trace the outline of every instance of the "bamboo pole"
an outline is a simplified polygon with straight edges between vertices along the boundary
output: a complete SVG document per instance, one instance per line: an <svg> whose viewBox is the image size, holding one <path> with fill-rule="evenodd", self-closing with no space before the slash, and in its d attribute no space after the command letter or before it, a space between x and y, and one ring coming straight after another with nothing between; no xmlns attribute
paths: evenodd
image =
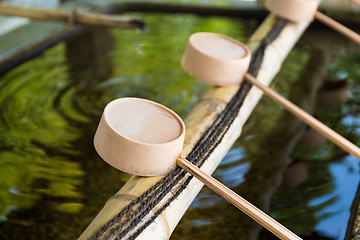
<svg viewBox="0 0 360 240"><path fill-rule="evenodd" d="M337 31L350 39L360 45L360 35L334 20L329 17L318 11L315 14L315 18L323 23Z"/></svg>
<svg viewBox="0 0 360 240"><path fill-rule="evenodd" d="M353 155L360 160L360 148L355 145L346 139L306 112L279 94L263 84L258 81L250 74L246 74L246 80L248 81L263 91L265 95L269 96L272 99L284 107L293 114L297 117L322 134L334 143L344 150Z"/></svg>
<svg viewBox="0 0 360 240"><path fill-rule="evenodd" d="M112 16L104 14L93 13L83 12L76 9L72 10L62 9L45 9L22 7L16 6L12 6L1 4L0 7L0 15L23 17L38 20L42 20L58 22L64 22L72 24L83 24L97 26L117 27L124 28L143 28L146 26L142 21L123 16Z"/></svg>
<svg viewBox="0 0 360 240"><path fill-rule="evenodd" d="M203 133L212 123L237 91L239 87L236 86L232 87L212 87L197 104L193 108L189 114L185 119L186 129L186 134L182 156L187 156ZM105 224L115 216L134 199L138 197L163 177L151 177L145 178L133 176L115 195L108 200L103 208L79 238L81 240L90 238ZM185 190L171 203L160 216L137 237L137 239L168 239L183 215L204 184L197 179L193 179ZM303 22L301 23L289 23L282 31L278 38L266 49L264 59L259 73L257 79L266 85L270 83L280 68L282 62L300 37L307 27L309 23ZM227 152L238 138L241 132L242 127L259 101L263 93L260 89L252 88L246 98L237 118L236 118L221 142L200 169L209 175L214 171ZM248 45L252 52L256 50L260 42L272 28L276 20L276 16L271 14L265 20L249 40ZM161 207L172 195L171 191L156 208ZM183 183L179 182L175 189Z"/></svg>
<svg viewBox="0 0 360 240"><path fill-rule="evenodd" d="M297 240L302 239L296 235L283 226L263 212L231 190L218 181L202 171L194 165L185 159L181 157L177 159L177 165L181 167L190 173L205 184L207 186L236 207L260 224L270 231L275 235L281 239L286 240Z"/></svg>

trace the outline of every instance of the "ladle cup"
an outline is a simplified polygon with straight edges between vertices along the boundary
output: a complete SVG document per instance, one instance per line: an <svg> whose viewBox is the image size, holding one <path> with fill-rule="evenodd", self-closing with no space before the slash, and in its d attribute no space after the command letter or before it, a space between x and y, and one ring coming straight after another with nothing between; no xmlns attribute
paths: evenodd
<svg viewBox="0 0 360 240"><path fill-rule="evenodd" d="M322 13L317 11L320 1L321 0L265 0L265 6L268 10L276 15L291 21L296 22L310 22L314 20L314 18L347 37L358 44L360 44L360 35L356 32L348 28L329 17ZM360 0L355 0L358 2Z"/></svg>
<svg viewBox="0 0 360 240"><path fill-rule="evenodd" d="M176 160L180 155L182 150L185 133L185 125L179 116L171 110L157 103L148 100L137 98L120 98L109 103L105 108L94 138L94 144L97 151L102 158L108 163L114 167L125 172L141 176L155 176L164 175L174 168Z"/></svg>
<svg viewBox="0 0 360 240"><path fill-rule="evenodd" d="M195 78L213 85L220 86L224 86L239 85L243 79L245 73L246 73L250 63L251 53L245 45L232 38L220 34L205 32L199 32L190 36L181 64L187 73Z"/></svg>
<svg viewBox="0 0 360 240"><path fill-rule="evenodd" d="M318 0L265 0L265 6L268 10L276 15L295 22L300 22L302 21L309 22L313 21L320 1Z"/></svg>
<svg viewBox="0 0 360 240"><path fill-rule="evenodd" d="M180 156L183 144L185 131L185 125L179 116L169 109L157 103L147 100L136 98L123 98L112 101L106 106L94 138L94 144L97 151L102 158L112 166L125 172L143 176L152 176L163 175L169 172L177 165L188 171L210 188L216 192L256 221L261 224L281 239L301 239L231 190Z"/></svg>

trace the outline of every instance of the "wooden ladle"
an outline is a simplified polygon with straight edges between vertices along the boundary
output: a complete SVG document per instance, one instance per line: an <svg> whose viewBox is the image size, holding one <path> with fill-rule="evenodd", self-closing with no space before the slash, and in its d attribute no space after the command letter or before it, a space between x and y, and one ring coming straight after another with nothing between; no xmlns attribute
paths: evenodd
<svg viewBox="0 0 360 240"><path fill-rule="evenodd" d="M292 240L301 239L283 226L225 186L207 174L185 159L179 156L182 148L185 132L185 125L179 116L169 109L157 103L147 100L136 98L123 98L112 101L106 106L94 138L94 144L97 151L102 158L112 166L125 172L143 176L152 176L163 175L169 172L177 165L181 167L193 175L214 191L273 233L281 239Z"/></svg>

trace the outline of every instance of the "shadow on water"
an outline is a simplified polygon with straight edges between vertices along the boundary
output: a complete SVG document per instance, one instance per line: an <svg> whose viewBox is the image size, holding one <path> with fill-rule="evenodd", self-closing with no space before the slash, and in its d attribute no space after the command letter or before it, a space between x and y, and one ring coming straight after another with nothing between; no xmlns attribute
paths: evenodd
<svg viewBox="0 0 360 240"><path fill-rule="evenodd" d="M109 197L113 195L130 177L110 167L99 158L93 149L92 140L104 106L113 99L126 96L142 97L162 103L183 116L204 93L209 86L188 76L181 68L179 63L189 35L197 31L208 31L222 33L246 42L248 32L254 32L254 21L217 17L198 17L191 15L138 14L150 27L145 31L94 28L47 51L41 56L24 64L0 78L0 180L0 213L2 217L0 224L0 239L75 239L91 221ZM304 137L311 130L268 99L264 98L249 121L242 135L215 173L215 177L219 179L259 207L299 234L310 237L322 235L336 238L341 235L346 227L351 200L343 201L340 190L343 186L341 171L355 179L348 187L350 196L355 194L359 177L359 170L355 159L345 154L328 142L313 145ZM359 62L359 51L349 54L346 49L329 53L305 42L292 52L274 85L283 94L317 116L355 143L359 142L358 102L360 91L356 80L360 79ZM173 239L269 239L266 231L210 191L205 187L173 234ZM347 80L351 87L349 98L330 106L324 106L318 102L320 86L324 80L333 81ZM345 213L345 223L334 232L328 227L335 221L342 221Z"/></svg>

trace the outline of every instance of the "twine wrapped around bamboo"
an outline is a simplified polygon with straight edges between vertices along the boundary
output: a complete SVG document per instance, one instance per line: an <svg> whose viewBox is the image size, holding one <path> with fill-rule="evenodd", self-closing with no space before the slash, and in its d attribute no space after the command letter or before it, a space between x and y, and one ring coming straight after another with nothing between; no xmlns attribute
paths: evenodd
<svg viewBox="0 0 360 240"><path fill-rule="evenodd" d="M79 10L75 9L71 10L65 9L44 9L24 7L15 6L11 6L4 4L0 4L0 15L4 15L22 17L38 20L42 20L58 22L63 22L73 24L83 24L97 26L117 27L124 28L141 28L141 29L145 27L145 23L139 20L123 16L112 16L104 14L93 13L83 12Z"/></svg>

